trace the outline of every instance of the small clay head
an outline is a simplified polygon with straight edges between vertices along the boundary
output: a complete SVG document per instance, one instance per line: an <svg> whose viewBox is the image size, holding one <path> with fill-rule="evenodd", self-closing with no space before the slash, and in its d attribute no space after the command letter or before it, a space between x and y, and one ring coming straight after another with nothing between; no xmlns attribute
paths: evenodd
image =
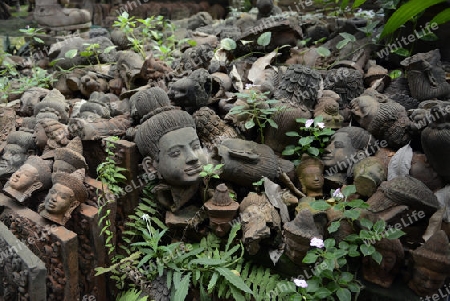
<svg viewBox="0 0 450 301"><path fill-rule="evenodd" d="M69 142L68 137L68 131L67 127L63 124L53 119L42 119L37 121L34 132L33 136L35 140L37 146L43 151L47 145L50 149L54 149L65 146Z"/></svg>
<svg viewBox="0 0 450 301"><path fill-rule="evenodd" d="M79 169L86 169L87 165L84 156L82 155L83 149L82 145L81 138L77 136L67 144L67 146L63 148L59 148L55 150L53 169L53 172L62 172L71 173Z"/></svg>
<svg viewBox="0 0 450 301"><path fill-rule="evenodd" d="M304 154L301 159L300 163L296 169L296 174L302 187L302 191L308 196L312 196L314 197L323 195L322 188L323 188L324 180L323 176L324 166L320 159L314 158L306 154Z"/></svg>
<svg viewBox="0 0 450 301"><path fill-rule="evenodd" d="M9 134L7 138L7 144L3 150L3 154L0 159L0 178L8 177L14 173L25 161L28 156L35 154L35 150L36 146L33 139L33 135L30 133L22 131L14 131Z"/></svg>

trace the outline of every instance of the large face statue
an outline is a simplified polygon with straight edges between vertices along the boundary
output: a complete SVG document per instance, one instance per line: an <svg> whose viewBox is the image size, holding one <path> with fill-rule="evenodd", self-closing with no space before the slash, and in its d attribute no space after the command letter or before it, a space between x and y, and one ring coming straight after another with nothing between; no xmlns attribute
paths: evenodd
<svg viewBox="0 0 450 301"><path fill-rule="evenodd" d="M58 215L64 215L68 211L75 201L74 196L74 192L68 187L58 183L55 183L51 189L50 189L48 194L45 199L44 203L44 207L47 212L51 214Z"/></svg>
<svg viewBox="0 0 450 301"><path fill-rule="evenodd" d="M356 150L352 145L350 136L346 133L341 132L337 131L333 136L329 145L325 148L324 153L322 160L326 167L330 167L335 165L339 162L343 162L349 158L353 154L355 154Z"/></svg>
<svg viewBox="0 0 450 301"><path fill-rule="evenodd" d="M431 295L437 292L442 285L443 285L446 278L446 274L436 272L428 269L422 266L415 265L413 273L413 277L407 285L420 296L424 296Z"/></svg>
<svg viewBox="0 0 450 301"><path fill-rule="evenodd" d="M20 168L20 167L24 162L27 156L23 149L16 145L6 145L4 151L3 155L0 159L0 177L4 177L10 175Z"/></svg>
<svg viewBox="0 0 450 301"><path fill-rule="evenodd" d="M27 164L24 164L12 175L8 182L10 187L18 191L24 191L28 189L28 188L39 180L39 173L37 169L31 165Z"/></svg>
<svg viewBox="0 0 450 301"><path fill-rule="evenodd" d="M162 178L166 180L169 184L176 185L189 185L198 181L199 179L199 174L203 169L202 155L203 151L201 147L199 139L194 128L190 127L186 127L172 131L164 135L159 141L159 151L158 160L154 164Z"/></svg>

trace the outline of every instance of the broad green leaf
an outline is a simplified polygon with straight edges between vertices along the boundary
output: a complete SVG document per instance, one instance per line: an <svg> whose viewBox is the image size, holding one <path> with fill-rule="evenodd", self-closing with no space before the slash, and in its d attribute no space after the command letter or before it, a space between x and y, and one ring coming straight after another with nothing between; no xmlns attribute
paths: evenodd
<svg viewBox="0 0 450 301"><path fill-rule="evenodd" d="M348 185L346 186L341 190L343 195L347 197L354 193L356 193L356 186L354 185Z"/></svg>
<svg viewBox="0 0 450 301"><path fill-rule="evenodd" d="M404 4L394 12L386 23L382 32L380 36L380 39L384 38L385 36L394 32L401 26L414 17L428 8L434 5L445 2L447 0L429 0L425 1L421 0L410 0Z"/></svg>
<svg viewBox="0 0 450 301"><path fill-rule="evenodd" d="M38 37L33 37L34 40L39 43L44 44L45 42L41 39Z"/></svg>
<svg viewBox="0 0 450 301"><path fill-rule="evenodd" d="M356 210L346 210L346 212L345 210L343 214L344 216L344 217L354 220L358 219L360 215L360 211Z"/></svg>
<svg viewBox="0 0 450 301"><path fill-rule="evenodd" d="M344 39L352 42L356 41L356 40L355 36L346 32L341 32L343 33L339 33Z"/></svg>
<svg viewBox="0 0 450 301"><path fill-rule="evenodd" d="M342 0L340 7L341 10L345 10L347 8L349 1L350 0Z"/></svg>
<svg viewBox="0 0 450 301"><path fill-rule="evenodd" d="M334 233L335 232L339 229L340 225L340 221L333 221L328 228L328 232L330 233Z"/></svg>
<svg viewBox="0 0 450 301"><path fill-rule="evenodd" d="M77 55L78 51L77 49L71 49L65 53L65 57L71 59L75 57Z"/></svg>
<svg viewBox="0 0 450 301"><path fill-rule="evenodd" d="M294 137L299 137L299 133L298 133L294 131L290 131L285 133L287 135L285 136Z"/></svg>
<svg viewBox="0 0 450 301"><path fill-rule="evenodd" d="M298 143L303 146L309 145L310 144L314 141L312 137L310 136L305 136L307 137L303 137L299 139Z"/></svg>
<svg viewBox="0 0 450 301"><path fill-rule="evenodd" d="M313 202L310 204L313 209L321 211L324 211L330 208L332 206L326 202L327 201L321 200L320 200L318 201Z"/></svg>
<svg viewBox="0 0 450 301"><path fill-rule="evenodd" d="M220 44L222 48L229 51L232 50L236 49L236 42L230 38L225 38L221 40Z"/></svg>
<svg viewBox="0 0 450 301"><path fill-rule="evenodd" d="M311 280L307 280L308 287L306 289L307 292L311 292L311 293L315 292L319 289L321 285L321 281L320 281L316 279L309 279Z"/></svg>
<svg viewBox="0 0 450 301"><path fill-rule="evenodd" d="M348 287L351 292L357 293L360 292L361 288L360 286L355 283L350 283L349 282Z"/></svg>
<svg viewBox="0 0 450 301"><path fill-rule="evenodd" d="M254 127L255 125L255 123L252 118L250 121L249 119L246 123L245 121L245 125L244 125L246 129L250 129Z"/></svg>
<svg viewBox="0 0 450 301"><path fill-rule="evenodd" d="M259 36L257 40L257 44L261 46L266 46L270 44L271 36L271 32L264 32Z"/></svg>
<svg viewBox="0 0 450 301"><path fill-rule="evenodd" d="M351 292L346 288L341 288L337 290L336 295L338 296L339 300L340 301L351 301Z"/></svg>
<svg viewBox="0 0 450 301"><path fill-rule="evenodd" d="M341 49L347 45L350 41L346 39L343 40L337 43L336 48L340 50Z"/></svg>
<svg viewBox="0 0 450 301"><path fill-rule="evenodd" d="M330 50L325 47L321 46L316 49L316 50L319 55L323 57L329 57L331 54Z"/></svg>
<svg viewBox="0 0 450 301"><path fill-rule="evenodd" d="M314 296L319 299L325 299L332 294L327 288L322 287L320 288L316 291Z"/></svg>
<svg viewBox="0 0 450 301"><path fill-rule="evenodd" d="M373 222L365 218L363 218L359 221L361 226L366 228L370 230L373 226Z"/></svg>
<svg viewBox="0 0 450 301"><path fill-rule="evenodd" d="M437 25L446 23L450 21L450 8L446 8L446 9L437 14L430 22L430 24L436 23Z"/></svg>
<svg viewBox="0 0 450 301"><path fill-rule="evenodd" d="M318 255L314 253L310 252L309 251L303 259L302 262L305 263L309 263L307 264L314 263L315 263L318 257Z"/></svg>
<svg viewBox="0 0 450 301"><path fill-rule="evenodd" d="M230 269L221 267L216 267L215 270L227 280L236 287L242 291L251 294L253 297L253 293L252 291L244 282L240 277L233 273Z"/></svg>
<svg viewBox="0 0 450 301"><path fill-rule="evenodd" d="M389 228L391 229L387 229L384 233L384 237L388 239L397 239L406 234L406 233L398 229L394 228Z"/></svg>
<svg viewBox="0 0 450 301"><path fill-rule="evenodd" d="M175 292L174 301L183 301L186 299L188 292L190 284L191 273L188 273L188 274L184 276L180 283L179 283Z"/></svg>
<svg viewBox="0 0 450 301"><path fill-rule="evenodd" d="M268 119L268 121L271 127L276 128L278 128L278 126L276 122L271 119Z"/></svg>
<svg viewBox="0 0 450 301"><path fill-rule="evenodd" d="M326 249L328 249L335 246L335 242L336 243L334 239L330 238L328 240L327 238L324 242L324 245Z"/></svg>
<svg viewBox="0 0 450 301"><path fill-rule="evenodd" d="M375 231L379 233L383 232L385 228L386 224L384 220L381 219L379 220L374 224L373 229Z"/></svg>
<svg viewBox="0 0 450 301"><path fill-rule="evenodd" d="M361 230L360 233L360 237L365 240L369 240L374 239L374 237L373 233L370 232L366 230Z"/></svg>
<svg viewBox="0 0 450 301"><path fill-rule="evenodd" d="M353 4L352 8L355 9L359 7L367 1L365 0L355 0Z"/></svg>
<svg viewBox="0 0 450 301"><path fill-rule="evenodd" d="M382 254L377 251L376 251L371 255L374 260L379 264L381 264L382 258Z"/></svg>
<svg viewBox="0 0 450 301"><path fill-rule="evenodd" d="M352 281L354 276L353 275L352 273L346 272L342 272L339 279L341 284L346 284Z"/></svg>
<svg viewBox="0 0 450 301"><path fill-rule="evenodd" d="M401 56L406 57L410 56L410 51L404 48L398 48L391 52Z"/></svg>
<svg viewBox="0 0 450 301"><path fill-rule="evenodd" d="M365 244L362 244L360 247L360 249L363 255L366 256L367 256L371 255L376 251L374 246Z"/></svg>
<svg viewBox="0 0 450 301"><path fill-rule="evenodd" d="M308 150L308 153L312 155L317 157L318 155L319 157L320 152L318 148L312 147L311 146Z"/></svg>
<svg viewBox="0 0 450 301"><path fill-rule="evenodd" d="M116 45L111 45L113 46L110 46L104 49L103 53L106 53L107 54L111 52L111 51L117 47Z"/></svg>

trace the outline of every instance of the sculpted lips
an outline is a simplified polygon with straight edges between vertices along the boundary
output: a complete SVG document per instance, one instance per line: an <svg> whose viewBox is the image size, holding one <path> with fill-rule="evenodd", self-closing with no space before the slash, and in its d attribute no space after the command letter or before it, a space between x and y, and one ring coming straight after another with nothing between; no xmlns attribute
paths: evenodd
<svg viewBox="0 0 450 301"><path fill-rule="evenodd" d="M187 175L192 176L197 174L201 172L202 171L202 167L201 164L197 164L195 165L184 170L184 171Z"/></svg>

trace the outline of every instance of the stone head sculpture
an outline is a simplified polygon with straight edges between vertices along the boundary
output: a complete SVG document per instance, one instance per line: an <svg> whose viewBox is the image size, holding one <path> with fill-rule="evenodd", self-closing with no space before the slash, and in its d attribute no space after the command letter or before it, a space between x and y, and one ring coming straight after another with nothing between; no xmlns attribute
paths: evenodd
<svg viewBox="0 0 450 301"><path fill-rule="evenodd" d="M300 163L296 169L296 174L301 186L302 191L308 196L313 197L319 197L323 195L323 191L322 190L324 182L323 174L324 166L320 159L314 158L306 154L304 154L301 159Z"/></svg>
<svg viewBox="0 0 450 301"><path fill-rule="evenodd" d="M349 104L352 99L361 95L364 91L363 76L359 71L345 67L341 67L337 69L333 69L328 72L326 77L324 81L324 89L333 91L339 94L340 98L339 103L339 107L341 110L347 108Z"/></svg>
<svg viewBox="0 0 450 301"><path fill-rule="evenodd" d="M359 127L344 127L335 132L335 133L332 137L330 144L326 147L322 159L326 169L329 169L326 175L332 175L336 173L345 173L356 163L366 157L376 152L377 148L375 146L377 142L369 132Z"/></svg>
<svg viewBox="0 0 450 301"><path fill-rule="evenodd" d="M450 250L448 237L443 230L439 230L427 241L423 245L412 252L413 266L412 277L408 283L409 288L413 290L418 296L428 296L436 293L443 284L450 271Z"/></svg>
<svg viewBox="0 0 450 301"><path fill-rule="evenodd" d="M67 124L69 117L69 113L70 109L68 104L66 103L65 98L57 89L52 89L45 97L40 103L36 104L34 110L34 114L38 120L39 119L43 118L39 116L42 114L52 115L54 120L55 119L62 123Z"/></svg>
<svg viewBox="0 0 450 301"><path fill-rule="evenodd" d="M47 153L53 150L67 145L69 141L68 138L69 133L68 132L67 126L53 119L46 118L38 120L35 127L33 136L38 147L43 153L43 157Z"/></svg>
<svg viewBox="0 0 450 301"><path fill-rule="evenodd" d="M139 91L134 94L130 97L131 113L132 117L138 121L142 119L146 115L150 113L154 110L160 107L170 106L170 100L166 92L161 88L157 87L153 87L148 89Z"/></svg>
<svg viewBox="0 0 450 301"><path fill-rule="evenodd" d="M400 269L403 263L404 255L403 247L399 239L392 240L387 238L383 238L374 244L375 249L382 254L382 260L380 264L374 261L371 256L365 256L362 260L362 274L365 280L386 288L391 286L395 278L400 271Z"/></svg>
<svg viewBox="0 0 450 301"><path fill-rule="evenodd" d="M370 197L375 192L377 188L381 183L387 179L387 173L384 166L382 162L379 158L375 157L367 157L358 162L355 166L353 174L354 182L356 188L356 192L362 196L366 197Z"/></svg>
<svg viewBox="0 0 450 301"><path fill-rule="evenodd" d="M74 209L87 199L87 190L83 183L85 175L85 171L81 169L70 174L61 172L55 173L52 176L52 183L53 185L45 199L44 203L39 206L38 210L41 216L58 224L63 225L69 220Z"/></svg>
<svg viewBox="0 0 450 301"><path fill-rule="evenodd" d="M144 157L143 164L145 169L149 172L157 171L160 177L171 185L180 186L189 186L199 181L199 174L202 170L203 163L202 158L203 151L201 147L199 139L195 130L195 123L193 117L188 113L170 106L166 106L155 110L153 115L140 125L136 134L135 141L139 150Z"/></svg>
<svg viewBox="0 0 450 301"><path fill-rule="evenodd" d="M83 103L80 108L80 118L87 120L89 122L93 122L97 121L101 119L108 119L111 117L109 108L105 105L99 103L93 102L88 102L90 101Z"/></svg>
<svg viewBox="0 0 450 301"><path fill-rule="evenodd" d="M169 90L168 95L175 105L183 107L193 107L198 108L207 105L210 96L212 92L212 78L208 71L202 68L193 71L188 77L181 78L171 85Z"/></svg>
<svg viewBox="0 0 450 301"><path fill-rule="evenodd" d="M25 162L17 171L13 173L11 177L5 185L3 189L6 193L18 201L23 202L32 195L33 192L39 190L44 190L50 188L51 184L51 161L44 160L37 156L30 156Z"/></svg>
<svg viewBox="0 0 450 301"><path fill-rule="evenodd" d="M9 178L12 174L20 168L25 161L27 157L31 155L35 155L36 151L36 146L33 138L33 134L27 132L21 131L14 131L9 134L6 141L7 143L3 151L3 153L0 159L0 178L5 179Z"/></svg>
<svg viewBox="0 0 450 301"><path fill-rule="evenodd" d="M411 136L409 132L411 122L407 115L406 109L401 105L395 102L379 103L377 99L369 95L363 95L354 99L350 103L352 114L361 126L372 134L376 138L382 140L386 140L390 148L397 149L407 144L411 140Z"/></svg>
<svg viewBox="0 0 450 301"><path fill-rule="evenodd" d="M87 165L85 159L83 155L83 148L81 138L77 136L67 144L67 146L63 148L59 148L54 151L54 157L53 172L62 172L71 173L79 169L87 169Z"/></svg>
<svg viewBox="0 0 450 301"><path fill-rule="evenodd" d="M34 87L24 92L20 99L20 111L19 111L22 116L32 116L34 112L35 106L48 94L49 90L42 88L38 87Z"/></svg>

